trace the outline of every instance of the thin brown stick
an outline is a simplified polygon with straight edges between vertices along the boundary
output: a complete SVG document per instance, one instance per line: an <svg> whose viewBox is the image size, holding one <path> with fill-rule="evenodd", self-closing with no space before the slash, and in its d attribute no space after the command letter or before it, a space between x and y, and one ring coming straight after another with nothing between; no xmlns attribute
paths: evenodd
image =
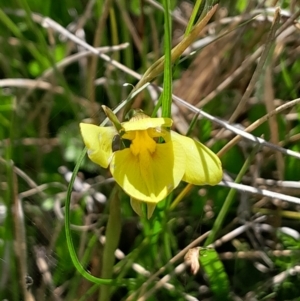
<svg viewBox="0 0 300 301"><path fill-rule="evenodd" d="M245 259L252 260L261 258L262 254L266 252L255 250L251 250L249 251L229 252L220 253L219 255L220 259L224 260ZM283 257L287 257L292 256L298 254L300 254L300 250L271 250L273 251L268 251L267 254L268 256Z"/></svg>
<svg viewBox="0 0 300 301"><path fill-rule="evenodd" d="M299 103L300 103L300 98L293 100L278 107L273 111L269 113L257 120L244 130L245 132L250 133L260 125L267 121L270 117L274 116L287 109ZM241 140L243 138L239 135L236 136L236 137L231 140L218 152L218 156L220 157L224 155L231 148Z"/></svg>
<svg viewBox="0 0 300 301"><path fill-rule="evenodd" d="M270 65L266 68L265 74L264 87L265 87L264 96L267 112L270 113L276 109L274 103L274 92L272 78L272 73ZM270 141L278 146L279 142L279 128L276 116L275 115L270 117L268 121L270 130ZM284 161L282 153L276 152L275 155L278 174L278 178L283 181L284 173Z"/></svg>
<svg viewBox="0 0 300 301"><path fill-rule="evenodd" d="M127 27L131 35L133 41L140 55L144 54L143 53L143 44L139 36L135 27L132 22L127 10L126 10L124 6L121 2L120 0L117 0L116 3L122 16L124 22L124 26L128 26Z"/></svg>
<svg viewBox="0 0 300 301"><path fill-rule="evenodd" d="M4 79L0 80L0 87L9 87L30 88L34 88L51 91L55 93L62 94L64 90L63 89L62 87L56 86L53 85L48 82L35 80L29 79L19 79L15 78L13 79Z"/></svg>
<svg viewBox="0 0 300 301"><path fill-rule="evenodd" d="M13 196L14 202L13 221L14 221L15 253L17 258L18 264L17 266L19 271L19 279L22 290L23 297L25 301L34 301L35 299L31 293L27 288L26 281L26 277L28 276L27 261L28 263L27 256L27 247L25 227L24 218L24 214L23 209L20 198L18 196L18 180L16 175L14 171L13 176Z"/></svg>

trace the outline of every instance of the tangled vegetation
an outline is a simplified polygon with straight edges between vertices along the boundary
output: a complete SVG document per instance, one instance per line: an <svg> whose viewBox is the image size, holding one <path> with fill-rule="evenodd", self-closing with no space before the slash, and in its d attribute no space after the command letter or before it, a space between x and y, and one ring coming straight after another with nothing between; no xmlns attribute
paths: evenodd
<svg viewBox="0 0 300 301"><path fill-rule="evenodd" d="M1 0L0 12L0 300L48 301L173 300L300 300L300 132L300 6L298 0L258 1L115 0L57 1L23 0ZM141 111L154 118L162 116L155 124L171 127L173 132L160 135L153 133L148 144L167 145L174 132L201 142L219 156L223 170L223 180L216 186L196 186L192 184L215 184L215 181L191 181L186 172L188 163L175 167L179 176L174 187L155 200L154 206L133 200L124 191L139 197L137 186L122 185L120 173L129 174L131 165L116 174L114 167L103 168L88 159L79 127L80 123L104 124L109 122L120 133L132 113ZM128 133L124 136L110 135L109 156L119 148L128 147L132 138ZM166 157L167 162L159 161L170 178L174 158ZM153 181L157 181L154 186L165 190L164 176L161 172ZM113 109L107 121L102 106ZM216 167L207 162L207 175ZM197 176L197 163L193 168Z"/></svg>

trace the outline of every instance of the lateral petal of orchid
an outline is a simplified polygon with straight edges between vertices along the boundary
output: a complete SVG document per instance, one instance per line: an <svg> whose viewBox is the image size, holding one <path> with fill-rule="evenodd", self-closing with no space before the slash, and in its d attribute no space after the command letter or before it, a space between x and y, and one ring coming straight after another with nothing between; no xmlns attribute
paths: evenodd
<svg viewBox="0 0 300 301"><path fill-rule="evenodd" d="M187 156L186 163L185 172L184 176L182 180L189 183L196 185L214 185L218 184L221 180L223 175L221 163L217 155L214 153L204 145L197 141L185 136L183 136L175 132L171 131L171 139L179 142L185 151Z"/></svg>
<svg viewBox="0 0 300 301"><path fill-rule="evenodd" d="M176 141L172 141L162 144L157 144L155 152L152 154L146 151L138 156L133 155L130 149L123 149L114 153L110 166L111 172L117 183L123 188L125 192L133 198L150 203L157 203L167 196L170 192L178 186L184 174L186 159L186 155L180 144Z"/></svg>
<svg viewBox="0 0 300 301"><path fill-rule="evenodd" d="M146 130L150 128L163 127L171 127L173 121L169 118L152 118L148 117L150 118L145 118L132 121L124 122L122 124L123 129L124 127L125 132L137 130Z"/></svg>
<svg viewBox="0 0 300 301"><path fill-rule="evenodd" d="M107 168L110 162L113 153L112 150L112 142L114 137L117 133L114 127L101 127L94 125L90 124L80 123L80 128L83 139L85 144L88 149L88 155L91 160L102 167Z"/></svg>

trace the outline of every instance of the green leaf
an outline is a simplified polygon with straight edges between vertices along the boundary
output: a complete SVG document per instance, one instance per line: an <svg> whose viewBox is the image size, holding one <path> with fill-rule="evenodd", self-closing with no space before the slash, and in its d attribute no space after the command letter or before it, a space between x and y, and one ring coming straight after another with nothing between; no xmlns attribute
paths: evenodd
<svg viewBox="0 0 300 301"><path fill-rule="evenodd" d="M229 285L229 281L223 265L218 256L218 253L213 249L201 249L199 253L200 255L200 266L204 271L208 278L210 284L210 288L214 296L214 300L231 300L229 293L230 292Z"/></svg>

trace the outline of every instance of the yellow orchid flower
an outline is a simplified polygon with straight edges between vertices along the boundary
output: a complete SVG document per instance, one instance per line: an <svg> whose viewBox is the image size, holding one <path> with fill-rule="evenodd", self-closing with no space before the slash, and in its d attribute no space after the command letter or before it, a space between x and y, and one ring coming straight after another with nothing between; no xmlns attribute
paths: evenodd
<svg viewBox="0 0 300 301"><path fill-rule="evenodd" d="M147 215L150 219L157 203L162 200L173 190L178 186L181 180L196 185L215 185L220 182L222 175L222 169L220 160L214 153L201 143L190 138L168 130L172 123L171 118L151 118L143 113L139 113L129 121L121 123L122 129L122 139L129 140L130 144L128 148L113 151L112 144L114 137L120 133L113 127L100 127L95 125L82 123L80 125L81 132L85 145L87 146L89 158L94 162L105 168L110 167L110 170L115 180L131 198L131 204L134 210L140 215L142 214L142 202L147 202Z"/></svg>

